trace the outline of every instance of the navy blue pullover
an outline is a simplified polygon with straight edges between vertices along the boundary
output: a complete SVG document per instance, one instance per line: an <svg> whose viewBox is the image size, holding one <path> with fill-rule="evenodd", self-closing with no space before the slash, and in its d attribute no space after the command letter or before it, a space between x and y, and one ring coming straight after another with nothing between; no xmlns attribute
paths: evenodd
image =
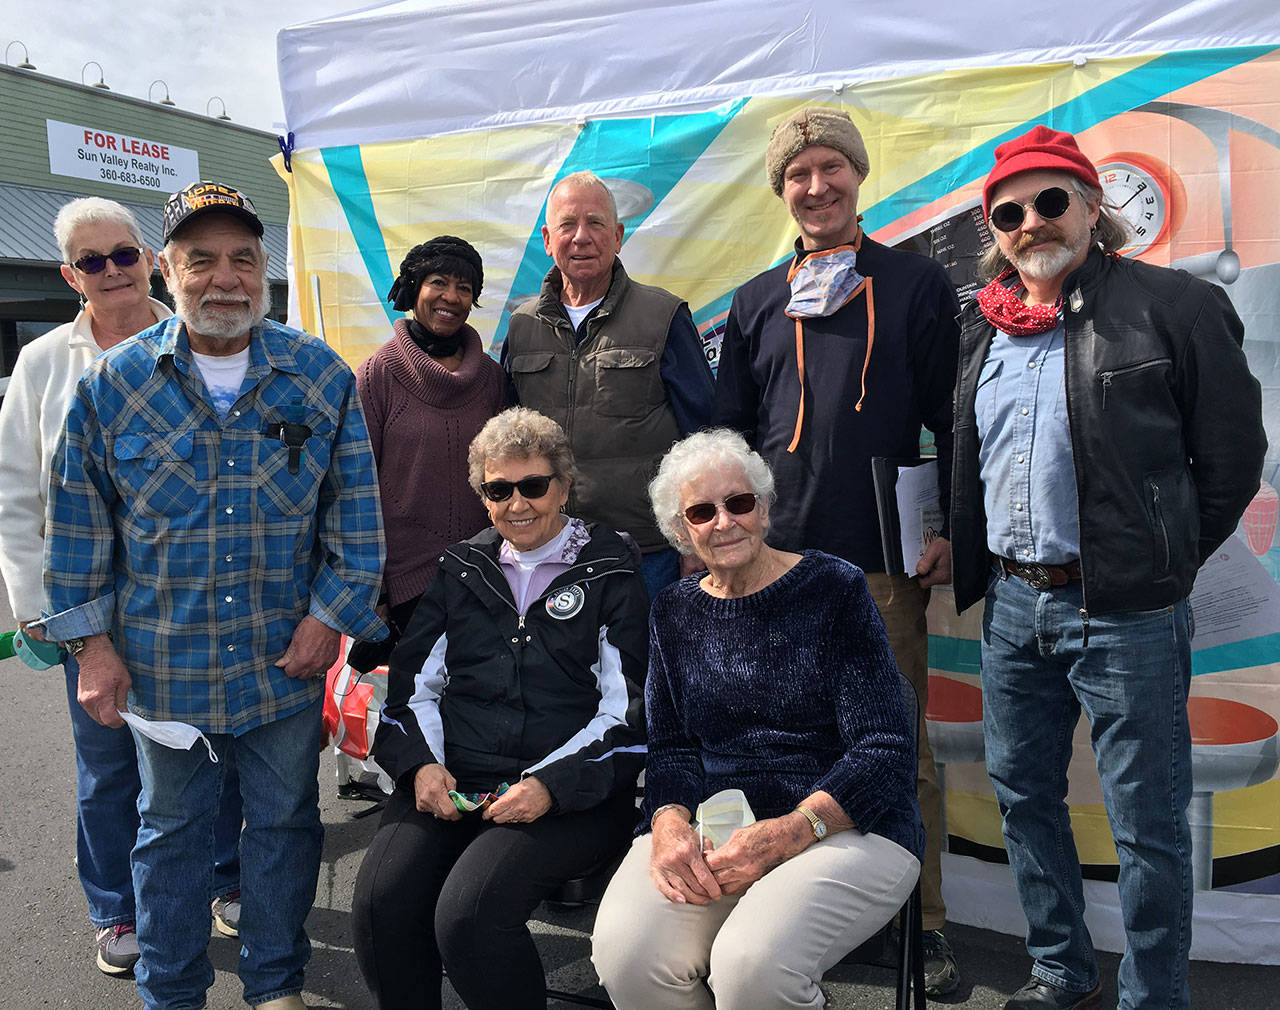
<svg viewBox="0 0 1280 1010"><path fill-rule="evenodd" d="M780 496L771 513L770 543L784 550L816 548L846 559L869 572L885 571L870 462L872 456L917 457L922 424L934 433L938 452L941 501L945 515L950 499L952 396L958 357L958 299L941 265L927 258L881 245L863 236L857 256L857 271L872 281L870 287L829 317L804 320L805 408L799 443L794 452L787 452L796 430L801 397L794 321L783 312L790 298L788 261L753 278L736 291L728 317L718 367L713 423L738 430L773 468ZM874 342L868 357L868 304L874 313Z"/></svg>
<svg viewBox="0 0 1280 1010"><path fill-rule="evenodd" d="M861 570L837 558L812 550L788 573L755 594L730 600L712 597L699 586L700 575L689 575L660 593L651 610L649 670L645 693L649 747L646 765L642 831L658 807L677 802L693 812L702 800L725 788L742 788L758 820L783 815L815 790L824 790L836 800L859 830L885 836L921 859L925 840L916 798L915 736L906 713L897 668L879 615Z"/></svg>

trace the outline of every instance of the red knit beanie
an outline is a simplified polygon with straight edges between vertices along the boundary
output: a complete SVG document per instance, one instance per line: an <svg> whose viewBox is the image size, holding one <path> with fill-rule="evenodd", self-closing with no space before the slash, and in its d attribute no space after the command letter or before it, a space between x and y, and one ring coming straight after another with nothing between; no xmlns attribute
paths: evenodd
<svg viewBox="0 0 1280 1010"><path fill-rule="evenodd" d="M1062 171L1077 177L1092 189L1099 189L1098 172L1093 164L1080 150L1073 135L1038 124L1025 134L998 146L995 151L995 164L983 186L983 215L989 215L991 195L998 183L1013 175L1026 171L1044 169Z"/></svg>

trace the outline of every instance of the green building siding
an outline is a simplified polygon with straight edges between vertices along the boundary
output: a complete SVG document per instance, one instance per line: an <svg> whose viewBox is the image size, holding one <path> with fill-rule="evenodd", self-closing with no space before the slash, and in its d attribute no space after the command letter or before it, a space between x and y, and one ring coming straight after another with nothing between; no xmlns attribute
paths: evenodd
<svg viewBox="0 0 1280 1010"><path fill-rule="evenodd" d="M58 274L58 253L50 232L58 207L73 196L100 196L132 206L149 244L160 244L160 210L170 192L50 173L47 120L129 136L197 153L200 178L233 185L249 195L268 230L273 317L283 319L287 300L285 273L289 192L268 161L279 151L274 134L124 95L8 66L0 66L0 122L5 136L0 148L0 397L22 345L53 325L73 319L78 307L77 297ZM162 294L158 276L153 276L153 293Z"/></svg>
<svg viewBox="0 0 1280 1010"><path fill-rule="evenodd" d="M147 189L50 173L46 119L112 131L198 152L200 176L237 187L249 195L263 220L284 225L288 219L288 191L268 161L279 149L273 134L11 67L0 67L0 121L5 127L5 143L0 146L0 181L142 203L163 204L167 194Z"/></svg>

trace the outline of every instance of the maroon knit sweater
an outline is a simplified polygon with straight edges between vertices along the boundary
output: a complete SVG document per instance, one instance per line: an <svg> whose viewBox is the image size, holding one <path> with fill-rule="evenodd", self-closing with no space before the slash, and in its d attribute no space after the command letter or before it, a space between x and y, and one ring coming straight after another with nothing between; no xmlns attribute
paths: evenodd
<svg viewBox="0 0 1280 1010"><path fill-rule="evenodd" d="M409 334L406 319L395 321L394 336L356 369L356 380L378 469L387 549L385 585L391 606L413 599L425 591L434 576L439 555L445 547L468 538L489 524L487 514L467 480L467 453L470 443L486 421L505 407L506 381L501 365L485 353L479 335L469 326L463 326L463 362L452 374L419 347Z"/></svg>

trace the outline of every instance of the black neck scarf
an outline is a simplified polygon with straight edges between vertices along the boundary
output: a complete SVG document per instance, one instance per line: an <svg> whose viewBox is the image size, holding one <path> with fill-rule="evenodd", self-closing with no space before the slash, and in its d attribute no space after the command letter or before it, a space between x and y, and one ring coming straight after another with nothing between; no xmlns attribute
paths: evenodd
<svg viewBox="0 0 1280 1010"><path fill-rule="evenodd" d="M461 326L450 336L441 336L436 334L413 319L408 319L407 323L410 336L423 351L432 357L439 359L451 357L461 349L464 339L464 330Z"/></svg>

